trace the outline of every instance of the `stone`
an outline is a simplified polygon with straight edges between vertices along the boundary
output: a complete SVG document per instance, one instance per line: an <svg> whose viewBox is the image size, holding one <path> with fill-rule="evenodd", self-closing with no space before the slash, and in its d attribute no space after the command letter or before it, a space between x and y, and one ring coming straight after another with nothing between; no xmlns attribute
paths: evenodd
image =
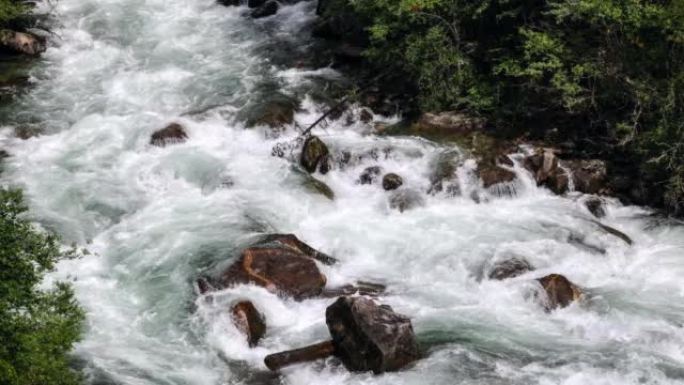
<svg viewBox="0 0 684 385"><path fill-rule="evenodd" d="M256 346L261 338L263 337L266 331L266 325L264 316L258 311L251 301L241 301L232 306L231 310L232 320L235 325L247 338L248 343L250 347Z"/></svg>
<svg viewBox="0 0 684 385"><path fill-rule="evenodd" d="M392 308L386 305L378 305L373 300L362 297L340 297L336 302L328 307L326 311L326 320L335 348L335 354L350 371L372 371L378 373L400 370L409 364L420 358L419 347L409 318L394 312Z"/></svg>
<svg viewBox="0 0 684 385"><path fill-rule="evenodd" d="M176 123L171 123L166 127L153 133L151 137L150 144L156 146L163 147L170 144L180 143L185 141L188 137L184 129L180 124Z"/></svg>
<svg viewBox="0 0 684 385"><path fill-rule="evenodd" d="M248 115L246 127L263 126L267 126L273 128L279 128L291 125L294 121L295 112L299 109L299 102L292 98L279 94L270 95L266 100L261 101L257 104L252 106L247 113Z"/></svg>
<svg viewBox="0 0 684 385"><path fill-rule="evenodd" d="M303 184L306 189L314 193L319 194L323 196L332 201L335 199L335 194L333 190L325 183L311 176L307 176L309 177L304 180Z"/></svg>
<svg viewBox="0 0 684 385"><path fill-rule="evenodd" d="M357 183L363 185L369 184L373 184L377 179L382 172L382 168L378 166L372 166L365 169L360 175Z"/></svg>
<svg viewBox="0 0 684 385"><path fill-rule="evenodd" d="M488 274L488 278L496 280L502 280L516 277L535 269L524 259L518 258L511 258L495 263Z"/></svg>
<svg viewBox="0 0 684 385"><path fill-rule="evenodd" d="M428 193L432 194L441 192L446 189L449 194L453 196L460 195L460 187L458 183L458 179L456 172L461 163L460 158L460 154L456 151L450 150L442 153L437 156L432 165L432 171L429 177L431 183Z"/></svg>
<svg viewBox="0 0 684 385"><path fill-rule="evenodd" d="M488 188L494 185L502 183L508 183L513 181L516 177L515 173L511 171L498 166L499 165L485 164L479 164L478 167L477 172L479 176L483 183L483 187Z"/></svg>
<svg viewBox="0 0 684 385"><path fill-rule="evenodd" d="M566 307L572 303L572 302L580 300L582 293L581 289L571 282L564 276L557 274L552 274L538 279L547 296L545 307L549 310Z"/></svg>
<svg viewBox="0 0 684 385"><path fill-rule="evenodd" d="M575 190L588 194L597 194L602 192L602 190L606 188L607 180L607 167L605 161L594 159L592 160L571 160L564 163L571 171L574 184Z"/></svg>
<svg viewBox="0 0 684 385"><path fill-rule="evenodd" d="M586 200L585 200L584 204L588 211L597 218L602 218L606 216L605 206L604 202L601 198L597 197L592 197Z"/></svg>
<svg viewBox="0 0 684 385"><path fill-rule="evenodd" d="M349 284L334 288L327 288L323 290L321 296L330 298L342 296L359 295L375 297L384 293L386 289L386 286L381 284L360 281L353 285Z"/></svg>
<svg viewBox="0 0 684 385"><path fill-rule="evenodd" d="M291 249L305 255L326 265L333 265L338 262L336 259L311 247L311 246L300 240L293 234L269 234L260 239L256 245L268 245L274 243Z"/></svg>
<svg viewBox="0 0 684 385"><path fill-rule="evenodd" d="M424 200L420 192L412 189L403 189L394 192L389 199L390 208L399 210L401 212L411 209L419 207L424 205Z"/></svg>
<svg viewBox="0 0 684 385"><path fill-rule="evenodd" d="M484 130L486 125L486 121L480 118L473 117L466 114L455 111L446 111L448 112L430 113L425 113L418 119L416 130L423 133L440 134L464 134Z"/></svg>
<svg viewBox="0 0 684 385"><path fill-rule="evenodd" d="M33 56L43 53L46 49L45 39L29 33L10 31L12 30L0 30L0 48L6 49L15 53Z"/></svg>
<svg viewBox="0 0 684 385"><path fill-rule="evenodd" d="M560 161L552 149L538 149L534 154L529 156L524 159L523 164L526 169L531 172L538 186L545 186L555 193L560 195L568 191L569 183L569 178L566 172L561 166Z"/></svg>
<svg viewBox="0 0 684 385"><path fill-rule="evenodd" d="M224 6L237 6L241 5L242 1L240 0L217 0L218 3Z"/></svg>
<svg viewBox="0 0 684 385"><path fill-rule="evenodd" d="M251 8L257 8L262 6L268 1L266 0L248 0L247 3L248 7Z"/></svg>
<svg viewBox="0 0 684 385"><path fill-rule="evenodd" d="M373 115L371 111L366 108L363 108L360 113L359 116L359 120L362 122L367 124L372 122L373 120Z"/></svg>
<svg viewBox="0 0 684 385"><path fill-rule="evenodd" d="M614 228L601 223L597 221L591 221L594 223L602 230L605 232L618 238L625 242L626 244L631 246L633 243L632 239L624 233Z"/></svg>
<svg viewBox="0 0 684 385"><path fill-rule="evenodd" d="M329 151L324 142L315 136L311 136L306 139L303 147L300 159L300 163L305 170L310 173L314 173L317 169L325 174L330 167L329 164Z"/></svg>
<svg viewBox="0 0 684 385"><path fill-rule="evenodd" d="M420 358L419 346L409 318L394 312L390 306L376 304L373 300L363 297L341 297L326 309L326 321L332 340L302 348L270 355L265 358L265 365L273 371L292 364L325 358L333 355L340 359L348 370L360 372L372 371L376 374L400 370Z"/></svg>
<svg viewBox="0 0 684 385"><path fill-rule="evenodd" d="M389 191L395 190L402 186L403 184L403 179L398 175L394 173L389 173L384 176L382 181L382 185L384 190Z"/></svg>
<svg viewBox="0 0 684 385"><path fill-rule="evenodd" d="M268 17L276 14L279 8L278 2L274 0L270 0L261 6L255 9L251 13L251 17L255 19Z"/></svg>

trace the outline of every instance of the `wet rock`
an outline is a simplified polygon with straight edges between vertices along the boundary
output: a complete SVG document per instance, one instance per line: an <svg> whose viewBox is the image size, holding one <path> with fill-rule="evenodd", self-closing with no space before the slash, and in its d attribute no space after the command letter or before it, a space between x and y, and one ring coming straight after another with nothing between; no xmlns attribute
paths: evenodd
<svg viewBox="0 0 684 385"><path fill-rule="evenodd" d="M547 296L546 308L549 310L566 307L571 304L571 303L580 299L582 295L582 290L563 276L558 274L552 274L538 279L544 290Z"/></svg>
<svg viewBox="0 0 684 385"><path fill-rule="evenodd" d="M589 212L597 218L603 218L606 214L604 201L598 197L591 197L584 202L585 207L589 210Z"/></svg>
<svg viewBox="0 0 684 385"><path fill-rule="evenodd" d="M460 155L458 152L452 150L441 153L434 161L432 167L433 171L431 173L429 178L431 184L428 193L432 194L441 192L445 190L452 196L460 195L460 187L457 180L456 171L461 164Z"/></svg>
<svg viewBox="0 0 684 385"><path fill-rule="evenodd" d="M478 166L477 172L479 176L482 181L485 188L488 188L497 184L504 183L508 183L513 181L516 177L515 173L511 171L494 164L482 164Z"/></svg>
<svg viewBox="0 0 684 385"><path fill-rule="evenodd" d="M518 258L511 258L496 263L489 272L488 277L495 280L502 280L519 276L535 269L524 259Z"/></svg>
<svg viewBox="0 0 684 385"><path fill-rule="evenodd" d="M631 238L622 232L614 228L601 223L597 221L591 221L594 223L602 230L609 234L610 234L624 241L627 244L632 246L633 242Z"/></svg>
<svg viewBox="0 0 684 385"><path fill-rule="evenodd" d="M350 371L372 371L376 373L399 370L420 358L419 349L410 319L393 311L391 307L384 305L378 305L370 299L361 297L342 297L326 309L326 320L335 348L335 354Z"/></svg>
<svg viewBox="0 0 684 385"><path fill-rule="evenodd" d="M221 285L225 287L237 284L255 284L266 288L271 291L300 300L320 295L326 283L326 277L320 272L313 259L289 247L275 243L272 245L256 246L245 249L238 260L223 273L220 279Z"/></svg>
<svg viewBox="0 0 684 385"><path fill-rule="evenodd" d="M46 50L45 40L35 35L29 33L17 32L9 30L0 30L0 49L8 50L15 53L33 56L38 55Z"/></svg>
<svg viewBox="0 0 684 385"><path fill-rule="evenodd" d="M325 288L320 296L332 298L343 296L357 295L372 296L378 296L384 293L386 289L386 286L381 284L360 281L353 285L350 284L334 288Z"/></svg>
<svg viewBox="0 0 684 385"><path fill-rule="evenodd" d="M151 137L150 144L156 146L163 147L170 144L180 143L185 141L188 137L183 127L179 124L175 123L171 123L166 127L153 133Z"/></svg>
<svg viewBox="0 0 684 385"><path fill-rule="evenodd" d="M424 200L422 196L418 191L410 189L403 189L397 191L392 194L389 200L390 208L399 210L401 212L411 209L419 207L424 205Z"/></svg>
<svg viewBox="0 0 684 385"><path fill-rule="evenodd" d="M265 126L273 128L280 128L291 125L294 121L295 112L299 109L299 103L296 99L277 93L263 98L265 99L254 105L247 111L246 127Z"/></svg>
<svg viewBox="0 0 684 385"><path fill-rule="evenodd" d="M257 8L262 6L269 0L248 0L247 3L248 7L251 8Z"/></svg>
<svg viewBox="0 0 684 385"><path fill-rule="evenodd" d="M607 178L607 169L605 161L593 159L595 160L571 160L564 163L571 171L574 184L576 190L588 194L596 194L600 193L606 188Z"/></svg>
<svg viewBox="0 0 684 385"><path fill-rule="evenodd" d="M538 149L534 155L526 157L523 163L524 167L533 174L535 180L538 186L545 186L555 193L560 195L568 191L569 183L569 179L567 174L561 166L560 161L552 149Z"/></svg>
<svg viewBox="0 0 684 385"><path fill-rule="evenodd" d="M395 190L402 186L403 184L403 179L398 175L394 173L389 173L384 176L382 181L382 185L384 190L389 191Z"/></svg>
<svg viewBox="0 0 684 385"><path fill-rule="evenodd" d="M365 169L360 175L357 183L363 185L370 184L374 183L382 172L382 168L378 166L372 166Z"/></svg>
<svg viewBox="0 0 684 385"><path fill-rule="evenodd" d="M318 261L326 265L332 265L338 262L336 259L315 249L297 238L294 234L269 234L260 239L256 245L268 245L274 243L284 246Z"/></svg>
<svg viewBox="0 0 684 385"><path fill-rule="evenodd" d="M277 1L273 0L270 0L261 6L255 9L250 14L252 18L256 19L268 17L274 15L278 12L279 6Z"/></svg>
<svg viewBox="0 0 684 385"><path fill-rule="evenodd" d="M311 136L305 141L300 158L300 163L305 170L310 173L314 173L318 169L324 174L330 169L329 160L329 151L324 142L315 136Z"/></svg>
<svg viewBox="0 0 684 385"><path fill-rule="evenodd" d="M258 311L251 301L241 301L234 305L231 310L232 318L235 325L247 338L249 346L253 347L257 345L259 341L264 335L266 331L266 325L264 316Z"/></svg>
<svg viewBox="0 0 684 385"><path fill-rule="evenodd" d="M201 277L196 280L196 289L198 293L198 294L203 295L207 293L216 290L210 282L208 278L204 277Z"/></svg>
<svg viewBox="0 0 684 385"><path fill-rule="evenodd" d="M333 355L339 358L348 370L352 371L381 373L400 370L420 358L419 349L410 319L393 311L391 307L377 304L368 298L360 297L341 297L326 309L326 321L332 340L302 348L270 355L265 358L265 365L272 370L278 370L288 365L325 358Z"/></svg>
<svg viewBox="0 0 684 385"><path fill-rule="evenodd" d="M322 195L331 201L335 199L335 194L333 190L325 183L311 176L309 176L304 180L303 184L306 189L314 193Z"/></svg>
<svg viewBox="0 0 684 385"><path fill-rule="evenodd" d="M424 113L417 122L416 130L425 134L437 134L442 135L447 134L464 134L484 130L486 124L485 120L462 113L453 111L451 112L429 113Z"/></svg>
<svg viewBox="0 0 684 385"><path fill-rule="evenodd" d="M367 124L373 121L373 115L371 111L365 108L363 109L362 109L359 115L359 120L362 122Z"/></svg>
<svg viewBox="0 0 684 385"><path fill-rule="evenodd" d="M217 0L217 3L222 5L225 6L237 6L241 5L242 1L240 0Z"/></svg>

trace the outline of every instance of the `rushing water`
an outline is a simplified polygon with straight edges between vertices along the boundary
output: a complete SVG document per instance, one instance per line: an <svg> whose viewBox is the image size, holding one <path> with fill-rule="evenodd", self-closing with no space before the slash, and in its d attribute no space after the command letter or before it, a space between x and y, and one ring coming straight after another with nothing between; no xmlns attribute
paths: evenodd
<svg viewBox="0 0 684 385"><path fill-rule="evenodd" d="M291 64L308 55L307 27L314 16L315 1L285 7L276 17L257 22L241 16L246 9L217 6L213 0L60 0L57 4L58 38L33 72L34 85L4 116L0 142L11 154L2 181L25 189L34 220L91 252L80 259L63 263L54 278L71 280L88 315L87 329L75 352L90 384L407 384L684 384L684 227L670 221L656 220L646 210L609 201L604 222L630 235L634 241L633 247L599 229L577 195L561 198L535 186L519 167L514 197L496 197L469 179L469 160L459 170L462 196L427 195L433 165L451 146L409 137L378 137L363 123L336 122L317 132L335 152L377 153L318 177L336 192L334 202L309 191L288 159L270 156L274 144L297 137L293 129L274 139L267 129L245 129L241 113L273 89L303 99L303 109L295 118L303 125L314 121L321 109L304 94L318 83L340 81L340 75L329 69ZM377 376L349 373L331 360L288 368L280 378L268 375L262 361L265 354L326 339L324 311L330 300L318 299L296 302L278 297L258 287L242 286L221 291L212 303L196 298L192 283L198 275L230 259L259 232L290 232L342 262L334 267L322 267L331 285L360 280L385 282L389 292L380 299L411 318L427 357L405 371ZM547 314L529 294L537 277L559 272L588 291L587 301ZM355 182L363 169L376 164L405 177L406 190L417 191L423 205L401 213L389 206L389 194L376 185L359 185ZM250 298L266 315L269 331L259 347L251 349L229 320L228 305L241 298ZM499 282L483 279L483 271L497 259L523 255L538 270L514 279ZM188 128L188 142L162 148L149 146L150 133L175 120ZM43 134L24 141L13 137L15 126L39 127ZM481 204L470 198L478 193Z"/></svg>

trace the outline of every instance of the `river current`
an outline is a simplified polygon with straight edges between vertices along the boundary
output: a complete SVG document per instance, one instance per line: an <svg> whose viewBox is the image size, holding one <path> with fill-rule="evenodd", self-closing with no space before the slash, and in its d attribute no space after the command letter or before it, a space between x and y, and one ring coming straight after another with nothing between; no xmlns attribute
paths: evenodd
<svg viewBox="0 0 684 385"><path fill-rule="evenodd" d="M222 7L213 0L61 0L55 3L56 27L52 45L32 71L32 87L4 111L0 128L0 143L10 153L1 182L25 189L32 220L89 252L81 258L63 262L51 279L71 280L87 315L86 334L75 350L75 362L91 385L291 384L296 385L353 384L684 384L684 226L608 198L605 223L631 236L633 246L597 227L580 194L559 197L537 186L522 168L514 166L519 177L512 196L498 196L469 178L473 162L465 159L458 171L462 195L426 194L435 162L446 153L461 154L457 147L413 137L375 135L368 124L341 119L314 130L335 153L371 154L318 177L336 193L333 201L309 190L290 159L271 156L273 146L298 136L292 127L276 137L265 127L246 129L242 113L266 88L300 99L303 108L294 117L302 127L314 121L324 110L306 94L318 84L340 82L344 76L325 66L289 65L274 56L309 56L309 27L315 16L315 1L283 6L277 16L258 21L244 17L245 7ZM235 257L257 233L293 233L312 246L341 260L336 266L320 266L332 286L360 280L384 283L389 291L378 299L410 317L426 357L402 372L379 375L351 373L331 360L287 368L279 377L268 374L263 362L264 355L327 339L324 315L330 298L294 302L254 286L238 286L219 292L210 303L197 297L192 284L199 275ZM539 277L558 272L586 290L586 301L547 313L529 294ZM403 176L406 190L416 192L422 205L402 212L390 207L389 194L377 185L358 185L358 175L374 164ZM229 304L248 297L265 315L269 330L258 347L251 348L230 321ZM495 262L512 256L525 257L537 270L506 281L488 280L483 272ZM188 141L160 148L149 145L151 133L174 121L186 126ZM13 136L15 128L39 127L42 134L23 140ZM376 116L376 120L394 121L398 118Z"/></svg>

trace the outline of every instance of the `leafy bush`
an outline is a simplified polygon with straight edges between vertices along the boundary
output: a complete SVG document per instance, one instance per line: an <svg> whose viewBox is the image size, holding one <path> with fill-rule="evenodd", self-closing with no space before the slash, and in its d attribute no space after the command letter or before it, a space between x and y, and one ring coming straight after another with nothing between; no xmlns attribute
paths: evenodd
<svg viewBox="0 0 684 385"><path fill-rule="evenodd" d="M22 202L22 194L18 191L0 189L0 263L0 383L6 385L69 385L78 383L79 377L69 369L67 355L80 335L84 315L75 300L71 289L66 283L58 283L51 291L38 288L46 273L53 270L56 262L68 256L61 252L54 236L37 231L20 215L26 210Z"/></svg>
<svg viewBox="0 0 684 385"><path fill-rule="evenodd" d="M5 27L10 22L24 15L28 11L28 7L22 2L15 0L0 0L0 27Z"/></svg>
<svg viewBox="0 0 684 385"><path fill-rule="evenodd" d="M552 128L581 143L602 143L592 151L616 150L639 164L639 177L654 188L661 189L660 201L675 211L684 207L684 1L674 0L347 0L363 19L373 20L368 29L372 43L368 51L369 58L380 65L404 72L418 87L421 107L426 110L465 110L488 117L500 129L529 130L541 136Z"/></svg>

